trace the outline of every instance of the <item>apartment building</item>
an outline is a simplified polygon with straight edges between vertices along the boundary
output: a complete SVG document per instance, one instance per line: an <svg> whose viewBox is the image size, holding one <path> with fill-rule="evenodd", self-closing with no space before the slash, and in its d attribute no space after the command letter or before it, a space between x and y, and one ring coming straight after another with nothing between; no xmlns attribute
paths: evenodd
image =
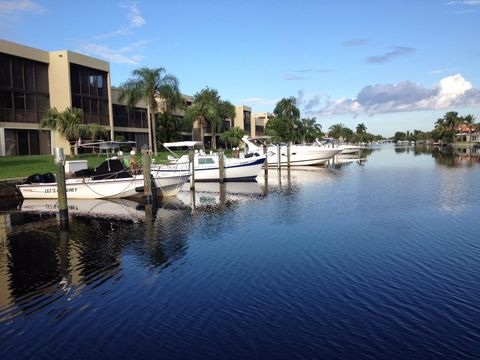
<svg viewBox="0 0 480 360"><path fill-rule="evenodd" d="M75 107L83 109L84 114L83 123L100 123L113 134L113 121L109 63L104 61L66 50L58 51L45 51L2 40L0 40L0 155L5 156L39 154L51 154L54 147L62 147L69 150L68 143L59 133L40 128L39 124L44 113L51 107L63 110L68 107Z"/></svg>
<svg viewBox="0 0 480 360"><path fill-rule="evenodd" d="M67 154L70 150L67 140L57 132L39 127L41 120L47 109L55 107L61 112L68 107L82 108L84 124L97 123L104 126L108 132L110 139L122 138L129 141L135 141L140 149L144 144L149 145L149 131L146 104L141 102L132 108L119 101L120 89L111 87L110 66L108 62L68 50L54 51L45 51L0 39L0 156L52 154L55 147L63 147ZM221 143L220 138L221 132L235 126L242 128L251 136L261 134L269 113L261 113L252 120L252 108L245 106L236 106L236 116L234 120L226 119L221 130L217 132L217 144ZM180 134L182 140L204 140L207 146L211 142L212 130L208 124L204 126L198 120L191 126L185 125ZM185 106L175 110L174 115L181 119L185 113ZM193 98L187 95L182 95L187 107L192 104ZM160 98L160 113L163 108Z"/></svg>

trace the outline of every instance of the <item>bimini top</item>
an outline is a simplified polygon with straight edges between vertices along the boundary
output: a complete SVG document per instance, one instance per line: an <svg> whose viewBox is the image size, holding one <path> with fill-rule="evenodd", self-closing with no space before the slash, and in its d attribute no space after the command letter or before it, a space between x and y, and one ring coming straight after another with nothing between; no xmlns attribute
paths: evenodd
<svg viewBox="0 0 480 360"><path fill-rule="evenodd" d="M176 147L192 147L200 145L203 146L203 143L198 141L181 141L179 142L163 143L163 145L165 148Z"/></svg>

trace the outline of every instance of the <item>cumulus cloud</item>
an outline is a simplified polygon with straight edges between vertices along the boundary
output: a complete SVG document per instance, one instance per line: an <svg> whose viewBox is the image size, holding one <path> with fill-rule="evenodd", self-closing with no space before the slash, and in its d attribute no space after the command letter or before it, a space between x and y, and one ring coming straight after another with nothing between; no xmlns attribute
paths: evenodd
<svg viewBox="0 0 480 360"><path fill-rule="evenodd" d="M366 58L367 63L373 64L384 63L389 62L399 57L403 56L410 55L416 52L416 48L402 47L395 47L394 50L393 50L382 55L372 56Z"/></svg>
<svg viewBox="0 0 480 360"><path fill-rule="evenodd" d="M362 88L355 98L344 98L332 100L323 95L317 95L307 99L301 99L305 111L310 114L328 116L332 115L349 114L354 116L362 114L372 115L382 113L392 113L410 111L444 109L450 107L465 107L480 106L480 90L474 88L470 82L463 78L461 74L456 74L442 79L433 88L427 88L409 81L404 81L397 84L383 84L369 85Z"/></svg>
<svg viewBox="0 0 480 360"><path fill-rule="evenodd" d="M342 42L340 45L344 47L350 47L363 46L368 44L369 43L369 39L362 38L358 38L356 39L352 39Z"/></svg>
<svg viewBox="0 0 480 360"><path fill-rule="evenodd" d="M106 60L110 62L125 64L136 65L146 57L137 52L147 43L145 40L142 40L121 48L116 49L108 47L107 45L94 43L86 43L81 46L81 52L91 56L98 57Z"/></svg>

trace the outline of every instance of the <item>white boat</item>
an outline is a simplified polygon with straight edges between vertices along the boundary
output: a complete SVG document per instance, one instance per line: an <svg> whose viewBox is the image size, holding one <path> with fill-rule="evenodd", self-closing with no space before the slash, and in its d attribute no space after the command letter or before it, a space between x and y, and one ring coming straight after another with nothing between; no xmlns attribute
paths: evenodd
<svg viewBox="0 0 480 360"><path fill-rule="evenodd" d="M337 154L341 152L341 150L333 148L323 148L315 146L299 145L292 145L290 148L290 166L322 165L326 163ZM274 145L267 146L267 159L269 167L277 167L280 160L280 165L281 166L288 166L287 145L280 145L280 159L278 155L278 148ZM248 147L249 153L260 153L264 151L261 148L250 141L246 135L241 139Z"/></svg>
<svg viewBox="0 0 480 360"><path fill-rule="evenodd" d="M143 187L144 183L143 175L131 175L127 169L124 169L119 159L108 159L98 167L98 171L87 177L65 179L67 199L107 199L123 198L141 195L139 189ZM175 195L178 191L189 178L189 172L178 172L162 173L158 171L152 171L153 178L157 189L157 195L166 196L170 196ZM17 188L24 199L57 199L57 182L44 182L40 181L17 185ZM103 168L109 168L105 171L102 171Z"/></svg>
<svg viewBox="0 0 480 360"><path fill-rule="evenodd" d="M324 148L334 148L339 149L341 150L340 155L355 154L359 154L361 150L365 149L367 147L363 146L353 145L342 144L326 143L322 143L317 139L315 139L315 146L316 146Z"/></svg>
<svg viewBox="0 0 480 360"><path fill-rule="evenodd" d="M237 158L229 158L224 155L224 168L225 172L224 181L255 181L266 159L266 155L253 154ZM201 150L195 150L194 155L194 173L195 181L219 181L220 177L219 162L219 157L218 153L213 153L207 154ZM163 143L164 147L171 152L174 156L169 158L171 163L167 165L152 166L152 172L163 174L174 172L178 173L179 171L186 172L191 170L191 166L189 156L185 154L177 158L175 153L170 149L184 147L192 149L196 146L201 146L202 142L190 141L183 141L181 142Z"/></svg>

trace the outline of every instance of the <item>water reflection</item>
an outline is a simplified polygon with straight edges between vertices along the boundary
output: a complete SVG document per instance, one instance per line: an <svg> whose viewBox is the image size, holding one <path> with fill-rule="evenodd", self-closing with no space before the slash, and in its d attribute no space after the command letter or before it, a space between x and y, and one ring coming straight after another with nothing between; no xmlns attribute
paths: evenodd
<svg viewBox="0 0 480 360"><path fill-rule="evenodd" d="M129 201L69 201L70 213L70 232L59 231L56 214L56 202L43 201L24 201L19 208L22 212L0 213L0 323L4 322L16 317L25 317L45 310L53 318L62 317L75 307L71 302L75 298L100 291L105 294L123 283L126 252L148 267L162 268L185 255L187 247L187 239L190 229L188 225L189 211L183 203L162 203L160 208L147 215L148 211L138 209L140 204Z"/></svg>
<svg viewBox="0 0 480 360"><path fill-rule="evenodd" d="M455 146L444 146L440 147L438 146L430 147L426 146L420 147L415 147L413 150L415 156L424 155L429 155L433 157L436 163L443 166L455 168L458 167L470 167L480 163L480 147L476 145L470 146L465 146L457 145Z"/></svg>

